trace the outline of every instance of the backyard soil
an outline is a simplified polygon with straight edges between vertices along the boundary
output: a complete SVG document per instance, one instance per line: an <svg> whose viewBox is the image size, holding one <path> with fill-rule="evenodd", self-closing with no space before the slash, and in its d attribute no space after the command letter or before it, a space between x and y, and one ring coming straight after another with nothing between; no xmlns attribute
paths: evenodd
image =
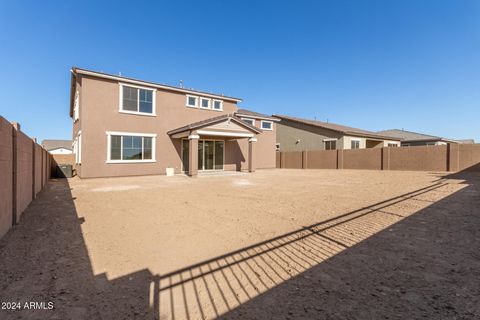
<svg viewBox="0 0 480 320"><path fill-rule="evenodd" d="M77 178L50 182L23 214L21 223L0 240L0 319L199 319L203 318L254 319L479 319L480 315L480 177L477 173L452 174L416 172L327 170L262 170L253 174L227 173L204 175L197 178L155 176L81 180Z"/></svg>

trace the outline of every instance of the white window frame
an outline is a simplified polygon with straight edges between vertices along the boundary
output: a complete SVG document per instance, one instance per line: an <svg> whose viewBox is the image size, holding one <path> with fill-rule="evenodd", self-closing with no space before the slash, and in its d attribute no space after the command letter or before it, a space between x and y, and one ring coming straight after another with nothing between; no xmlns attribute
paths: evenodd
<svg viewBox="0 0 480 320"><path fill-rule="evenodd" d="M79 121L79 107L80 109L79 101L79 91L77 90L75 95L74 106L74 121L75 123L78 119Z"/></svg>
<svg viewBox="0 0 480 320"><path fill-rule="evenodd" d="M200 109L211 109L211 99L209 98L204 97L200 97L199 101L199 105ZM207 100L208 102L208 107L204 107L202 106L202 102L203 100Z"/></svg>
<svg viewBox="0 0 480 320"><path fill-rule="evenodd" d="M199 96L191 95L187 94L186 97L186 106L192 108L198 108L199 104ZM195 98L196 100L195 105L190 105L189 102L189 98Z"/></svg>
<svg viewBox="0 0 480 320"><path fill-rule="evenodd" d="M216 99L212 99L212 105L211 103L212 109L212 110L217 111L223 111L223 100ZM219 102L220 104L220 109L215 109L215 102Z"/></svg>
<svg viewBox="0 0 480 320"><path fill-rule="evenodd" d="M247 123L249 121L253 122L250 124L253 126L255 126L255 119L251 118L243 117L240 119L245 121L246 119Z"/></svg>
<svg viewBox="0 0 480 320"><path fill-rule="evenodd" d="M82 142L81 135L81 131L78 131L78 132L74 140L72 145L73 147L73 152L75 155L75 164L81 164L81 140Z"/></svg>
<svg viewBox="0 0 480 320"><path fill-rule="evenodd" d="M129 84L123 83L119 83L119 111L120 113L146 116L156 116L156 90L155 88L145 87ZM143 112L137 111L123 110L123 87L128 87L152 91L152 113ZM140 106L140 95L138 94L137 110L139 110Z"/></svg>
<svg viewBox="0 0 480 320"><path fill-rule="evenodd" d="M338 144L337 146L338 142L338 139L334 138L325 138L327 139L323 139L324 145L324 150L337 150ZM326 142L331 142L334 141L335 143L335 149L327 149L326 146Z"/></svg>
<svg viewBox="0 0 480 320"><path fill-rule="evenodd" d="M273 121L261 120L260 127L263 130L269 131L273 131ZM269 128L264 128L263 125L265 123L270 123L271 127Z"/></svg>
<svg viewBox="0 0 480 320"><path fill-rule="evenodd" d="M350 149L355 150L360 149L360 147L361 139L357 138L351 138L350 141ZM352 142L353 141L358 142L358 148L354 149L353 149L351 144Z"/></svg>
<svg viewBox="0 0 480 320"><path fill-rule="evenodd" d="M157 135L155 134L143 133L121 132L106 131L107 139L107 158L106 163L112 164L117 163L152 163L156 162L156 139ZM115 135L124 136L131 136L148 137L152 137L152 159L144 160L122 160L124 159L116 160L111 160L111 136L117 136ZM122 140L122 144L121 149L123 153L123 138Z"/></svg>

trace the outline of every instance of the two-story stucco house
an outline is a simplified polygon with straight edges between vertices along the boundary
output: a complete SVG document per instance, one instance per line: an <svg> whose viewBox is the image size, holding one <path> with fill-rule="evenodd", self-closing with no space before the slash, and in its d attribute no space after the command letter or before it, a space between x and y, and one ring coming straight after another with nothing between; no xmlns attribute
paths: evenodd
<svg viewBox="0 0 480 320"><path fill-rule="evenodd" d="M199 171L218 170L253 171L257 168L275 168L276 119L271 117L244 110L239 115L237 103L242 99L222 95L203 92L87 70L74 67L71 71L70 116L73 120L73 146L77 173L80 178L163 174L167 172L184 173L195 177Z"/></svg>

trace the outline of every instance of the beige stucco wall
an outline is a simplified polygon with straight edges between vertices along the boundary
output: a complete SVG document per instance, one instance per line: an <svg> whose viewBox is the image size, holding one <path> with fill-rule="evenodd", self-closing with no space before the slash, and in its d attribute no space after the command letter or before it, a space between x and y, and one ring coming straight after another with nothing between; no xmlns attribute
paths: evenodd
<svg viewBox="0 0 480 320"><path fill-rule="evenodd" d="M293 151L316 150L324 150L324 139L337 139L337 148L343 146L342 134L334 131L285 120L282 119L276 126L276 135L277 143L280 143L280 151L284 151L289 152Z"/></svg>
<svg viewBox="0 0 480 320"><path fill-rule="evenodd" d="M361 143L359 143L359 148L361 149L365 149L366 147L366 138L359 137L345 136L344 136L342 140L342 149L348 150L351 149L351 141L353 140L357 140Z"/></svg>
<svg viewBox="0 0 480 320"><path fill-rule="evenodd" d="M181 172L181 139L171 139L167 132L191 123L234 112L238 109L236 103L223 100L223 111L206 110L186 107L186 94L158 89L155 91L156 116L150 116L119 113L119 82L110 80L87 76L79 76L81 83L80 114L80 121L75 126L74 131L81 129L82 141L82 165L77 167L77 172L80 177L93 177L164 174L167 167L173 167L176 173ZM107 163L107 138L106 131L156 134L156 163ZM238 170L238 163L245 170L248 157L248 143L246 138L235 141L227 140L225 154L226 165L224 170ZM256 158L258 167L275 167L275 136L274 131L257 134L259 152ZM271 145L271 150L265 147Z"/></svg>
<svg viewBox="0 0 480 320"><path fill-rule="evenodd" d="M369 139L365 137L342 135L344 134L331 130L283 119L277 124L276 136L277 141L280 145L280 151L284 152L301 151L306 151L325 150L325 139L337 139L336 142L337 149L341 150L342 149L347 150L351 149L351 140L358 140L360 143L359 149L363 149L367 148L367 140L376 140L378 139ZM378 140L378 144L374 147L379 147L388 146L388 143L395 143L397 146L401 146L399 141Z"/></svg>
<svg viewBox="0 0 480 320"><path fill-rule="evenodd" d="M254 142L254 161L256 169L262 169L275 168L276 140L276 130L277 126L275 122L273 122L273 130L265 130L260 134L257 135L257 142ZM242 139L238 141L240 149L245 156L245 160L242 164L242 170L247 170L248 166L248 139ZM255 127L260 128L261 123L259 118L251 117L249 118L255 119Z"/></svg>

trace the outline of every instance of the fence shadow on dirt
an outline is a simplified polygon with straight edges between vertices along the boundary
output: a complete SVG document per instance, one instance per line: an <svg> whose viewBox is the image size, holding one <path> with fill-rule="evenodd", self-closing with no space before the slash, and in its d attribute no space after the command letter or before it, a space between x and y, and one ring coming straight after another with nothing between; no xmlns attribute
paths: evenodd
<svg viewBox="0 0 480 320"><path fill-rule="evenodd" d="M420 318L439 319L451 318L476 319L480 318L480 255L478 251L480 241L480 173L467 170L442 177L437 183L442 185L450 179L460 180L463 186L460 190L438 201L433 202L425 208L321 263L219 317L223 319L291 318L340 319L416 319ZM414 196L415 201L426 201L420 198Z"/></svg>
<svg viewBox="0 0 480 320"><path fill-rule="evenodd" d="M476 265L461 255L480 246L477 239L463 239L464 231L475 232L480 224L473 211L460 202L478 201L478 175L464 174L466 187L448 197L436 202L429 196L448 186L448 180L442 179L431 185L282 235L163 275L154 275L147 268L110 281L103 273L95 276L81 230L82 219L78 217L67 180L52 181L26 211L24 223L16 227L0 241L0 269L3 275L0 285L2 301L13 299L23 301L54 301L55 310L3 312L7 315L6 319L22 317L129 319L174 319L229 318L250 319L287 317L328 318L356 318L403 312L402 319L406 314L416 317L435 310L445 302L451 307L439 309L440 315L452 315L460 310L467 312L471 306L465 303L461 304L454 293L458 286L478 291L480 275L475 279L464 279L471 271L453 275L442 273L447 269L464 270L467 264ZM395 210L411 200L428 207L408 217ZM433 290L437 297L433 304L423 296L420 286ZM410 298L402 299L407 291ZM383 296L379 288L388 295Z"/></svg>

